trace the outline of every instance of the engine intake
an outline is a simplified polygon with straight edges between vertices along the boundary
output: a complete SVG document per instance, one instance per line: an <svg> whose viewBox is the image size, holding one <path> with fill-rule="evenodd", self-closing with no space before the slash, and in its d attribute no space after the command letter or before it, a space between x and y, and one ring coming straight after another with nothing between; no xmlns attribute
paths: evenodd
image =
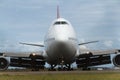
<svg viewBox="0 0 120 80"><path fill-rule="evenodd" d="M113 64L118 67L120 67L120 54L116 55L113 59Z"/></svg>
<svg viewBox="0 0 120 80"><path fill-rule="evenodd" d="M0 70L6 70L8 68L9 64L8 60L2 57L1 59L0 57Z"/></svg>

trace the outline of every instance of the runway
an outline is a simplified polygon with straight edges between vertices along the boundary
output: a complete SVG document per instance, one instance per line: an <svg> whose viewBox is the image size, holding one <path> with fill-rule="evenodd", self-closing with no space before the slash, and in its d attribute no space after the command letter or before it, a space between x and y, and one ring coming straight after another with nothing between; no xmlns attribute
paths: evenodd
<svg viewBox="0 0 120 80"><path fill-rule="evenodd" d="M94 73L98 74L101 73L99 74L104 73L120 73L120 70L104 70L100 71L0 71L0 75L5 75L3 74L12 75L35 75L48 74L86 74L86 73L90 74Z"/></svg>

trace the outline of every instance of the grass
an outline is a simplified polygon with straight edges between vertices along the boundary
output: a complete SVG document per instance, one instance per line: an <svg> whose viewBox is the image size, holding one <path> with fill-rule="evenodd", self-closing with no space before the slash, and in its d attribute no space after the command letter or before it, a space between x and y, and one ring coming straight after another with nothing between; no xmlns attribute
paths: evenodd
<svg viewBox="0 0 120 80"><path fill-rule="evenodd" d="M120 80L120 73L118 72L109 72L105 73L107 72L103 73L91 73L87 72L89 73L67 73L61 74L63 73L59 74L48 74L50 73L44 74L35 74L37 75L33 74L34 75L30 74L23 75L19 74L21 75L16 74L18 75L3 74L0 75L0 80Z"/></svg>

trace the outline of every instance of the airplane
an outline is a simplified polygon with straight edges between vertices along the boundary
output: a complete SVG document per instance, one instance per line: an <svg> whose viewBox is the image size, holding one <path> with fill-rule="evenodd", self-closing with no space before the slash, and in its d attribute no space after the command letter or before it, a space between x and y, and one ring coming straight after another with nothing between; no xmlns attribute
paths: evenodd
<svg viewBox="0 0 120 80"><path fill-rule="evenodd" d="M77 66L77 68L79 68L83 70L89 70L89 67L92 66L107 64L112 63L112 61L114 65L118 67L120 67L120 51L119 49L102 51L83 50L82 50L78 47L81 45L98 42L99 41L92 41L83 43L79 43L77 36L76 38L76 33L71 24L69 21L61 17L60 18L59 9L59 5L57 8L57 19L55 19L52 23L52 24L48 30L47 34L46 35L44 40L44 44L37 44L25 43L21 43L19 44L28 45L42 47L44 47L44 51L34 52L22 52L18 53L12 52L4 52L0 53L0 70L5 70L9 67L7 66L20 67L31 68L31 69L36 71L40 69L44 69L46 61L49 65L50 63L50 69L48 70L54 70L57 65L60 65L60 67L58 67L58 70L72 70L71 64L75 62L76 62ZM116 54L112 60L111 62L111 59L110 54ZM6 60L8 59L5 57L10 57L10 60Z"/></svg>

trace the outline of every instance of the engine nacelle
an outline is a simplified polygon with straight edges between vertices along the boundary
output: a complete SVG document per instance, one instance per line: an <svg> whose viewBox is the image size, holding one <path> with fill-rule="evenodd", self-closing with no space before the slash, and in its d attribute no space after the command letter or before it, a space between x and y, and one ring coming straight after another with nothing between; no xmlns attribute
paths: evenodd
<svg viewBox="0 0 120 80"><path fill-rule="evenodd" d="M120 54L119 54L115 56L114 56L113 60L113 64L118 67L120 67Z"/></svg>
<svg viewBox="0 0 120 80"><path fill-rule="evenodd" d="M7 69L9 65L9 61L5 58L4 57L0 57L0 70L6 70Z"/></svg>

